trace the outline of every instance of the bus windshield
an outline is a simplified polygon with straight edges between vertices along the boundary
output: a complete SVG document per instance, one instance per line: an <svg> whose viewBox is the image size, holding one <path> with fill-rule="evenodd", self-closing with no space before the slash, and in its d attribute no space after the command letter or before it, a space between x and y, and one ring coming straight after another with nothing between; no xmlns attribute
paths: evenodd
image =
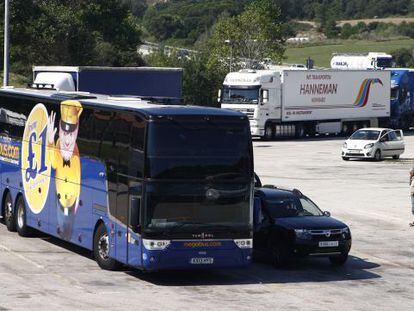
<svg viewBox="0 0 414 311"><path fill-rule="evenodd" d="M248 226L250 217L250 205L251 187L253 172L251 142L248 120L220 120L200 119L169 119L161 120L150 123L148 133L146 174L149 179L147 183L146 194L146 213L145 228L151 230L190 230L196 228L222 228L228 230L228 226Z"/></svg>
<svg viewBox="0 0 414 311"><path fill-rule="evenodd" d="M251 143L249 125L248 120L237 120L237 121L202 119L194 120L167 119L150 123L148 136L146 169L148 177L154 179L213 179L247 179L251 177L252 166Z"/></svg>
<svg viewBox="0 0 414 311"><path fill-rule="evenodd" d="M241 104L246 104L246 103L250 104L252 103L257 104L259 100L259 86L257 86L246 88L236 87L224 86L223 88L222 103L227 103L232 104L236 103Z"/></svg>

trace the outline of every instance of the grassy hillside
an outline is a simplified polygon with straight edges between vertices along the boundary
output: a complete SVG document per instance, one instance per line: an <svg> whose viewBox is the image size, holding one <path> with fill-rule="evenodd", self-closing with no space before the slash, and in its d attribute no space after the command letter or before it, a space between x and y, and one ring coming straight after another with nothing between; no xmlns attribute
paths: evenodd
<svg viewBox="0 0 414 311"><path fill-rule="evenodd" d="M322 67L329 67L332 53L347 53L355 52L353 53L374 52L390 52L399 48L406 47L404 48L414 47L414 39L397 39L399 40L379 41L362 41L346 40L333 44L317 46L293 47L288 47L285 54L287 58L285 62L290 63L305 63L306 57L311 57L315 62L315 66Z"/></svg>

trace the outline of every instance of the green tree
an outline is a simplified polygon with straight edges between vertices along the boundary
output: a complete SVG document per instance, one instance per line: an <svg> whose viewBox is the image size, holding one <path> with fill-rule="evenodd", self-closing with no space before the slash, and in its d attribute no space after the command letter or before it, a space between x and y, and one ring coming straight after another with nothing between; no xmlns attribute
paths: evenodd
<svg viewBox="0 0 414 311"><path fill-rule="evenodd" d="M392 51L391 53L394 57L395 62L397 67L414 67L414 47L410 47L412 48L402 48Z"/></svg>
<svg viewBox="0 0 414 311"><path fill-rule="evenodd" d="M217 106L217 93L223 82L226 71L221 68L220 66L208 65L208 53L198 53L188 58L178 58L176 53L167 56L162 49L157 53L150 55L145 59L149 65L160 67L179 67L183 68L183 102L187 105L212 106Z"/></svg>
<svg viewBox="0 0 414 311"><path fill-rule="evenodd" d="M284 50L284 40L281 29L281 23L279 22L280 12L279 7L270 0L256 0L250 4L244 12L238 16L221 19L215 26L209 44L209 49L211 53L210 63L217 64L217 60L222 60L230 57L236 62L241 59L254 60L258 61L265 58L269 58L275 61L279 61L283 58Z"/></svg>
<svg viewBox="0 0 414 311"><path fill-rule="evenodd" d="M126 6L115 0L77 0L69 1L47 0L40 1L14 0L11 4L11 59L12 69L17 72L29 74L32 65L38 64L49 65L108 65L113 66L138 65L143 63L135 50L140 41L140 34L139 25Z"/></svg>

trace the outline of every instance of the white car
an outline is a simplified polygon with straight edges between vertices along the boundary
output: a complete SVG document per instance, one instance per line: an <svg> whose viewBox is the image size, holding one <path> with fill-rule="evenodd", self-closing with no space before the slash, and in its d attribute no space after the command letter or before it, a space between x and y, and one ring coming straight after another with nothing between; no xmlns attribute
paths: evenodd
<svg viewBox="0 0 414 311"><path fill-rule="evenodd" d="M386 128L362 128L353 133L344 143L342 147L342 160L348 160L351 158L371 158L379 161L385 157L393 157L393 159L398 159L405 150L405 145L402 130L394 130Z"/></svg>

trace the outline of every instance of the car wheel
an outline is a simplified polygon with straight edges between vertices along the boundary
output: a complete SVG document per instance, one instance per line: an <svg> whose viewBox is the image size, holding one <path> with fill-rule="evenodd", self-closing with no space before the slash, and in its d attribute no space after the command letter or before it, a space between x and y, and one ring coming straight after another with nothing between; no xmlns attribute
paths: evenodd
<svg viewBox="0 0 414 311"><path fill-rule="evenodd" d="M274 131L274 127L271 123L267 123L269 124L266 124L265 128L265 132L264 137L266 140L273 140L275 135Z"/></svg>
<svg viewBox="0 0 414 311"><path fill-rule="evenodd" d="M349 157L347 157L343 156L342 159L346 161L350 160L349 159Z"/></svg>
<svg viewBox="0 0 414 311"><path fill-rule="evenodd" d="M377 149L374 155L375 162L376 161L380 161L382 160L382 156L381 151L380 149Z"/></svg>
<svg viewBox="0 0 414 311"><path fill-rule="evenodd" d="M4 204L4 218L5 224L8 230L8 231L15 232L16 230L16 226L15 215L13 207L13 203L12 198L10 193L8 192L5 199Z"/></svg>
<svg viewBox="0 0 414 311"><path fill-rule="evenodd" d="M400 157L400 155L394 155L393 158L394 160L398 160Z"/></svg>
<svg viewBox="0 0 414 311"><path fill-rule="evenodd" d="M16 218L15 216L16 222L16 228L19 235L23 237L29 237L31 233L30 229L27 225L26 207L25 206L24 200L22 196L19 196L19 197L16 204Z"/></svg>
<svg viewBox="0 0 414 311"><path fill-rule="evenodd" d="M272 245L270 248L270 259L273 266L277 268L285 267L289 262L290 257L287 248L281 245Z"/></svg>
<svg viewBox="0 0 414 311"><path fill-rule="evenodd" d="M109 237L106 228L104 224L100 224L97 229L95 233L94 240L94 246L93 251L95 259L101 268L107 270L115 270L119 268L121 264L117 261L109 256L109 251L110 247L109 242Z"/></svg>
<svg viewBox="0 0 414 311"><path fill-rule="evenodd" d="M345 264L348 258L348 253L344 254L342 254L337 256L333 256L329 257L331 264L340 266Z"/></svg>

